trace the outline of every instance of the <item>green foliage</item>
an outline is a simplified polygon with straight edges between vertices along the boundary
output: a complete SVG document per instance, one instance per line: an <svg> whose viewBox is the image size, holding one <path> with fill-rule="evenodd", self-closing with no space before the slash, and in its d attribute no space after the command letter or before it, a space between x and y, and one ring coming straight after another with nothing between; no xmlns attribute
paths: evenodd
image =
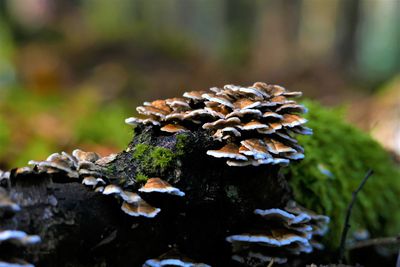
<svg viewBox="0 0 400 267"><path fill-rule="evenodd" d="M136 180L136 182L141 183L145 183L147 181L149 177L142 173L138 173L135 178Z"/></svg>
<svg viewBox="0 0 400 267"><path fill-rule="evenodd" d="M6 147L9 142L11 136L10 133L9 127L4 119L3 119L0 114L0 157L5 155L2 153L5 153Z"/></svg>
<svg viewBox="0 0 400 267"><path fill-rule="evenodd" d="M146 144L139 144L134 147L132 155L134 159L138 161L138 167L139 171L143 173L148 175L153 174L158 174L162 173L173 165L175 157L174 153L170 150L162 147L153 146Z"/></svg>
<svg viewBox="0 0 400 267"><path fill-rule="evenodd" d="M331 216L331 230L329 234L330 245L337 246L343 224L347 206L350 201L352 193L359 184L369 169L374 170L374 174L369 180L359 195L351 217L352 230L367 229L372 233L380 236L400 233L400 211L398 201L400 194L400 172L384 149L367 134L345 123L337 110L327 109L313 102L308 101L304 104L311 110L306 116L309 121L308 126L314 130L314 136L299 136L299 141L305 149L305 159L297 164L292 164L288 171L291 178L290 183L294 191L295 199L300 203L309 208Z"/></svg>

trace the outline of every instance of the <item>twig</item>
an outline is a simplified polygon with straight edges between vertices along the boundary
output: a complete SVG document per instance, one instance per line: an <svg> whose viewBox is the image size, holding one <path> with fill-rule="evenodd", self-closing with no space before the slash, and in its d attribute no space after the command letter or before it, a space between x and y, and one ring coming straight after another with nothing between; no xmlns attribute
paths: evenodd
<svg viewBox="0 0 400 267"><path fill-rule="evenodd" d="M344 254L346 243L346 239L348 232L348 231L351 226L349 222L353 206L356 200L357 196L357 195L361 190L367 181L369 177L373 174L373 170L369 170L362 181L361 182L357 189L352 193L352 198L350 203L347 209L346 217L345 218L344 227L342 232L340 245L339 250L339 263L343 263L344 258Z"/></svg>
<svg viewBox="0 0 400 267"><path fill-rule="evenodd" d="M383 245L400 244L400 235L393 237L377 238L360 241L349 245L349 250L357 249L370 246Z"/></svg>

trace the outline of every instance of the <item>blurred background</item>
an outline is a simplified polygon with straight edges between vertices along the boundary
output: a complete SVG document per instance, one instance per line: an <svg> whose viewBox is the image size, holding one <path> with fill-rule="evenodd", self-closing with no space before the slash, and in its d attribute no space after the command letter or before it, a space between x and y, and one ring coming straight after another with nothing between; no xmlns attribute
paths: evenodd
<svg viewBox="0 0 400 267"><path fill-rule="evenodd" d="M387 148L400 153L400 0L267 0L263 1L233 0L113 0L59 0L0 0L0 169L25 165L29 159L42 159L52 152L72 149L77 147L98 152L103 155L123 149L131 138L130 127L124 125L124 119L134 114L136 105L146 100L180 95L186 90L198 90L230 83L249 85L256 81L280 84L292 90L302 90L307 97L321 101L324 105L342 105L347 108L348 120L369 132Z"/></svg>

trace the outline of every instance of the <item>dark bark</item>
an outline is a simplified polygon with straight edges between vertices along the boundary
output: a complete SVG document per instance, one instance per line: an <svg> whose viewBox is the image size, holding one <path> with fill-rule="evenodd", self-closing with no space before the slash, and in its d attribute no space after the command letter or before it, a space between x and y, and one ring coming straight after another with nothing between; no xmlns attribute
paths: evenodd
<svg viewBox="0 0 400 267"><path fill-rule="evenodd" d="M59 174L51 176L46 174L12 175L9 191L12 199L22 206L22 210L11 217L1 220L0 227L4 229L17 229L42 236L42 243L25 251L12 251L39 266L141 266L145 260L157 257L174 247L189 258L215 266L226 266L231 256L231 245L224 239L231 234L247 232L260 223L252 212L257 208L283 208L291 195L286 181L279 173L279 167L228 167L224 161L206 155L206 151L218 145L209 138L206 132L197 132L186 134L184 149L177 147L177 135L160 136L150 128L138 128L136 136L127 150L120 153L115 161L108 166L110 181L124 185L128 189L135 192L141 185L135 182L139 162L131 156L137 143L143 143L153 146L159 146L170 149L177 155L169 168L161 170L157 169L147 175L156 175L164 179L186 193L185 197L172 196L158 193L141 194L142 198L155 207L161 208L161 211L154 219L131 217L119 209L121 204L117 198L100 194L85 186Z"/></svg>

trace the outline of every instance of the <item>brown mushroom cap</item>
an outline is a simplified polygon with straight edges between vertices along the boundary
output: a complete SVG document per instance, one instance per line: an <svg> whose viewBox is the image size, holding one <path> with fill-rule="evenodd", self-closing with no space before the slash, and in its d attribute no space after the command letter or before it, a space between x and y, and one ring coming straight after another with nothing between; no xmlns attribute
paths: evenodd
<svg viewBox="0 0 400 267"><path fill-rule="evenodd" d="M177 188L173 187L167 182L159 178L149 178L146 183L143 187L139 189L140 192L144 192L149 193L154 192L165 193L179 196L183 196L186 194Z"/></svg>
<svg viewBox="0 0 400 267"><path fill-rule="evenodd" d="M218 158L229 158L237 160L247 160L247 157L246 157L239 153L239 147L236 145L232 143L230 143L218 150L209 150L208 149L207 154Z"/></svg>
<svg viewBox="0 0 400 267"><path fill-rule="evenodd" d="M73 156L79 161L84 161L95 162L101 158L97 153L93 152L86 152L82 150L78 149L75 149L72 153Z"/></svg>
<svg viewBox="0 0 400 267"><path fill-rule="evenodd" d="M159 129L162 131L170 133L179 133L188 131L188 129L180 125L174 124L168 124Z"/></svg>
<svg viewBox="0 0 400 267"><path fill-rule="evenodd" d="M266 149L250 149L241 153L225 153L220 150L211 150L207 153L216 157L228 158L227 164L231 166L256 166L264 164L274 164L287 165L292 160L298 160L304 158L304 150L297 142L294 134L312 134L312 130L302 125L308 121L296 113L303 113L307 111L305 107L290 98L300 96L301 92L290 92L281 86L258 82L247 87L228 84L222 88L214 87L207 91L192 91L184 93L182 98L172 98L150 102L145 102L143 106L136 109L148 119L137 119L129 118L126 122L134 124L140 123L152 127L156 127L163 132L172 133L205 129L215 141L221 142L225 145L229 143L233 143L238 146L243 141L250 138L260 139L266 143L267 154L262 152ZM266 157L270 153L275 154Z"/></svg>
<svg viewBox="0 0 400 267"><path fill-rule="evenodd" d="M140 201L131 203L125 202L122 203L121 210L123 210L128 215L136 217L141 216L149 218L154 218L161 210L158 208L153 207L143 200L141 199Z"/></svg>

